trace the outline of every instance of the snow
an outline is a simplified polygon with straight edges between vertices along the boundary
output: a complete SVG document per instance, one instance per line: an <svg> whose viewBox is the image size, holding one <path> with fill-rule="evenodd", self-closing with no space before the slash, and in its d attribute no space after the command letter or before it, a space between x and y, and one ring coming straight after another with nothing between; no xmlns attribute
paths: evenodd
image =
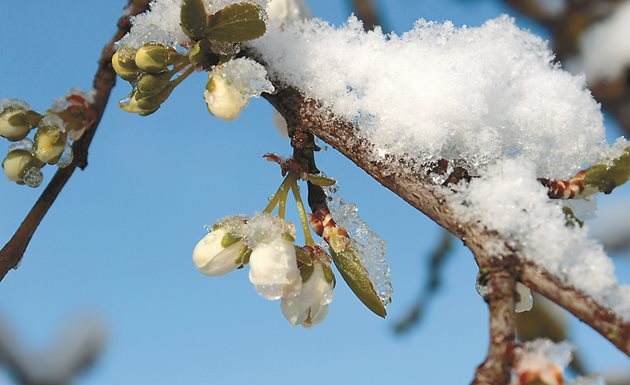
<svg viewBox="0 0 630 385"><path fill-rule="evenodd" d="M424 162L442 158L464 160L471 171L505 156L522 155L536 161L536 174L553 178L568 178L584 166L607 159L609 150L605 142L603 121L599 106L585 87L584 77L573 77L552 63L554 57L544 41L516 27L512 18L502 16L476 28L456 27L450 22L442 24L420 20L412 30L402 35L384 35L380 30L365 33L360 22L352 16L343 27L336 28L320 20L305 20L287 24L284 29L270 29L266 35L250 44L261 53L272 77L302 91L306 96L318 99L339 116L358 123L361 134L375 144L381 154L399 154Z"/></svg>
<svg viewBox="0 0 630 385"><path fill-rule="evenodd" d="M625 319L630 319L630 286L618 286L613 263L604 252L602 245L596 241L588 238L588 226L583 228L566 226L566 218L562 211L562 201L553 201L548 198L546 189L536 180L535 165L533 161L523 158L503 160L486 168L481 174L481 178L472 180L469 185L460 185L457 193L451 197L458 215L464 222L474 223L479 222L490 229L496 230L509 239L511 246L521 250L524 257L538 264L568 284L581 290L612 309ZM489 245L499 256L503 252L504 244Z"/></svg>
<svg viewBox="0 0 630 385"><path fill-rule="evenodd" d="M223 78L228 84L236 89L241 99L241 104L246 105L251 97L259 97L263 92L270 93L274 92L274 87L267 78L267 72L263 66L253 60L246 58L237 58L217 66L212 70L212 75Z"/></svg>
<svg viewBox="0 0 630 385"><path fill-rule="evenodd" d="M585 377L579 377L573 382L564 380L563 372L571 361L575 347L569 343L565 342L555 343L546 339L539 339L524 344L516 350L516 359L513 377L511 384L515 385L539 383L543 383L549 385L605 385L604 381L602 377L598 375L592 375Z"/></svg>
<svg viewBox="0 0 630 385"><path fill-rule="evenodd" d="M630 68L630 25L630 1L626 0L607 18L589 27L582 35L580 40L581 62L589 82L593 84L602 81L614 81Z"/></svg>

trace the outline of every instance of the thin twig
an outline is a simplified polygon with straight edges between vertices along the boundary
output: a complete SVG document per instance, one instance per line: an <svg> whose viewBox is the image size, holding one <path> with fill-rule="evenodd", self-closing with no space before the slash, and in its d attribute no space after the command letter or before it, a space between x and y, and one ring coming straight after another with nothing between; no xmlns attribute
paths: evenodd
<svg viewBox="0 0 630 385"><path fill-rule="evenodd" d="M94 124L86 131L82 138L73 144L74 160L68 167L58 170L53 177L12 237L0 251L0 281L4 278L8 271L17 266L22 258L30 241L42 220L74 172L77 167L83 169L87 167L88 150L101 119L110 96L111 91L116 82L116 75L111 66L111 58L114 52L114 43L122 38L130 29L129 17L143 12L148 9L149 0L130 0L117 24L118 28L116 33L105 46L98 62L98 69L93 80L93 87L96 91L94 102L90 106L95 113L96 117Z"/></svg>
<svg viewBox="0 0 630 385"><path fill-rule="evenodd" d="M435 249L430 256L428 266L428 279L422 289L414 305L410 308L402 319L394 325L394 330L396 334L401 334L411 330L415 326L421 322L431 299L435 296L442 284L442 271L445 264L453 249L453 240L455 239L447 230L442 230L440 239Z"/></svg>

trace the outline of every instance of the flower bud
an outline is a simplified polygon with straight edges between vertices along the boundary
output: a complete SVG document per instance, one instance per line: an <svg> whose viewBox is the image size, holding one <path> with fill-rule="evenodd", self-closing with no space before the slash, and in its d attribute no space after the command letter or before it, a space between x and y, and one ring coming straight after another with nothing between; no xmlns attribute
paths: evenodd
<svg viewBox="0 0 630 385"><path fill-rule="evenodd" d="M138 80L136 84L138 91L140 91L142 95L146 97L150 97L158 94L164 90L168 85L172 75L168 72L159 74L154 74L146 73L141 75Z"/></svg>
<svg viewBox="0 0 630 385"><path fill-rule="evenodd" d="M242 265L242 256L247 249L243 241L231 235L227 229L221 227L212 231L201 240L196 246L193 252L193 261L199 270L204 274L210 276L218 276L226 274Z"/></svg>
<svg viewBox="0 0 630 385"><path fill-rule="evenodd" d="M161 105L168 97L172 91L174 87L168 86L158 94L148 97L136 89L128 98L119 102L119 107L128 112L133 113L137 113L142 116L147 116L157 111Z"/></svg>
<svg viewBox="0 0 630 385"><path fill-rule="evenodd" d="M325 262L319 261L310 266L305 265L300 268L302 283L302 288L299 295L295 297L282 299L281 308L286 319L294 326L300 324L305 327L310 327L324 319L328 312L328 305L332 300L333 295L334 279L330 266Z"/></svg>
<svg viewBox="0 0 630 385"><path fill-rule="evenodd" d="M173 64L182 57L174 48L159 44L151 43L143 46L136 52L135 61L136 66L143 71L153 73L159 73L167 70L169 66Z"/></svg>
<svg viewBox="0 0 630 385"><path fill-rule="evenodd" d="M11 141L18 141L26 137L32 128L37 126L42 117L37 112L30 110L29 106L25 102L13 100L15 101L5 101L6 105L3 107L0 106L0 135Z"/></svg>
<svg viewBox="0 0 630 385"><path fill-rule="evenodd" d="M136 64L135 59L136 51L129 47L123 47L112 56L112 66L115 72L123 79L129 81L133 81L140 75L140 70Z"/></svg>
<svg viewBox="0 0 630 385"><path fill-rule="evenodd" d="M56 115L47 115L42 121L34 139L35 146L34 147L35 154L40 161L50 164L56 164L64 151L67 141L67 136L63 120Z"/></svg>
<svg viewBox="0 0 630 385"><path fill-rule="evenodd" d="M219 118L227 120L233 120L237 118L247 103L247 99L244 99L242 95L237 88L228 83L227 80L220 75L210 73L204 96L209 112Z"/></svg>
<svg viewBox="0 0 630 385"><path fill-rule="evenodd" d="M32 152L22 149L10 151L2 163L5 174L9 180L16 182L18 184L26 184L31 187L36 187L40 185L43 178L40 169L44 164L35 157Z"/></svg>
<svg viewBox="0 0 630 385"><path fill-rule="evenodd" d="M256 290L258 294L270 300L276 300L282 298L288 298L297 296L300 292L302 283L299 270L298 269L294 244L289 238L279 235L265 242L261 242L252 248L252 252L250 258L250 267L249 278Z"/></svg>
<svg viewBox="0 0 630 385"><path fill-rule="evenodd" d="M80 139L85 131L93 125L96 119L96 112L91 106L94 102L94 90L87 92L77 89L71 89L68 95L64 97L56 99L48 113L52 113L58 115L64 122L68 138L75 141Z"/></svg>

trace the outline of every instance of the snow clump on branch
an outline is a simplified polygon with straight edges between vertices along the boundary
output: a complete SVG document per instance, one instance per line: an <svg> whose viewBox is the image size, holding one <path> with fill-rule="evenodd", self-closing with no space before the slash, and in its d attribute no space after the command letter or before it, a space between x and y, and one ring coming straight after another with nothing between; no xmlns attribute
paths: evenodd
<svg viewBox="0 0 630 385"><path fill-rule="evenodd" d="M601 161L611 155L605 141L603 121L599 107L585 87L585 78L570 75L553 62L554 56L542 39L516 27L513 19L503 15L476 28L456 27L450 22L442 24L420 20L413 30L402 35L385 35L379 30L365 33L359 20L352 16L343 27L335 28L320 19L289 23L284 29L270 29L265 36L251 43L262 55L272 76L284 83L323 103L339 116L357 123L361 134L377 147L381 154L403 155L422 163L443 158L463 160L472 171L504 156L523 155L535 161L537 175L553 178L568 178L585 165Z"/></svg>

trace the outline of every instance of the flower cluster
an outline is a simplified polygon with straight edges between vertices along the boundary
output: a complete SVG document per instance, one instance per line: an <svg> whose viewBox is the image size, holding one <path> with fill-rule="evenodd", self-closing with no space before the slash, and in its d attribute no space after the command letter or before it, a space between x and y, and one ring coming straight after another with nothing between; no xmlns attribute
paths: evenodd
<svg viewBox="0 0 630 385"><path fill-rule="evenodd" d="M250 2L235 2L217 10L213 6L211 14L203 0L182 0L176 33L170 32L161 37L157 34L136 48L137 41L146 41L145 36L148 32L141 27L142 23L136 19L130 33L119 42L118 50L112 59L112 66L119 76L129 82L133 88L130 95L118 104L123 110L144 116L156 112L180 83L195 71L208 71L209 75L204 96L210 113L220 118L228 120L236 119L251 97L256 97L265 92L273 92L274 88L266 78L267 73L264 67L250 59L241 58L235 59L241 43L262 36L266 30L266 12L260 5ZM156 1L145 18L150 18L152 12L158 13L159 7ZM173 36L180 37L174 41Z"/></svg>
<svg viewBox="0 0 630 385"><path fill-rule="evenodd" d="M282 312L292 325L300 324L307 327L319 322L326 316L328 305L332 299L332 291L335 281L330 265L330 258L321 248L314 246L299 247L295 245L295 227L279 217L264 213L247 218L243 217L229 217L221 221L198 243L193 252L193 261L202 273L209 276L221 276L245 265L250 265L249 278L258 294L269 300L282 300Z"/></svg>
<svg viewBox="0 0 630 385"><path fill-rule="evenodd" d="M385 306L390 303L390 296L380 297L368 272L357 251L356 242L333 221L332 215L323 208L308 216L299 191L298 180L302 179L321 187L335 184L334 180L321 176L298 171L287 172L285 179L262 213L249 217L228 217L212 227L211 231L197 245L193 252L193 261L202 273L211 276L223 275L246 265L250 265L249 278L258 294L270 300L282 299L281 310L292 325L312 326L324 319L333 296L332 292L336 282L331 266L332 261L354 294L372 311L382 317L386 316ZM298 247L295 243L295 226L285 220L286 203L289 191L293 192L306 245ZM284 171L297 167L293 159L286 160L271 154L266 154L268 159L278 162ZM312 239L311 228L328 244L329 254ZM277 216L271 214L277 206Z"/></svg>
<svg viewBox="0 0 630 385"><path fill-rule="evenodd" d="M72 89L66 97L55 100L51 108L43 114L36 112L24 101L16 99L0 99L0 135L13 143L10 147L7 155L2 164L5 174L9 180L32 187L38 187L44 178L41 169L47 164L56 165L60 168L68 167L73 159L71 141L80 139L84 132L92 126L96 118L95 113L91 106L93 102L93 94ZM27 137L34 128L38 128L32 140Z"/></svg>

